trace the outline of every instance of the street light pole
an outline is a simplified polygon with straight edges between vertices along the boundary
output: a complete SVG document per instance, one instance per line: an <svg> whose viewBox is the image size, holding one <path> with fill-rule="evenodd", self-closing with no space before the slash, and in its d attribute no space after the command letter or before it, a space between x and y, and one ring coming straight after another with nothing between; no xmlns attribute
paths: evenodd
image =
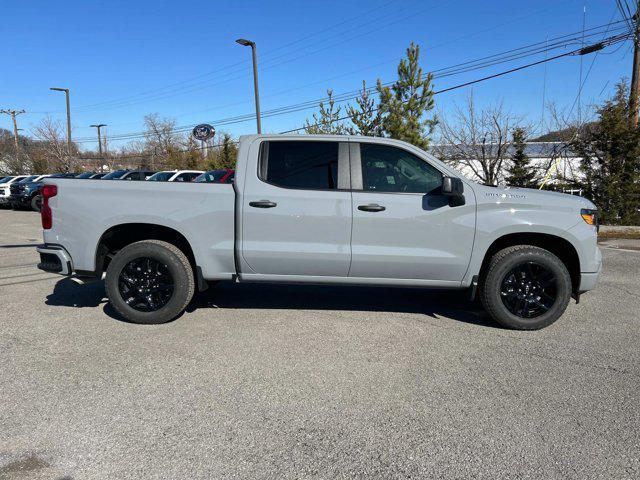
<svg viewBox="0 0 640 480"><path fill-rule="evenodd" d="M250 46L252 50L253 75L254 81L254 85L255 107L256 111L257 133L261 135L261 121L260 108L259 95L258 80L257 59L256 46L255 42L249 40L243 39L237 39L236 42L237 43L244 46Z"/></svg>
<svg viewBox="0 0 640 480"><path fill-rule="evenodd" d="M101 164L100 168L101 172L103 169L104 161L102 149L101 134L101 127L108 126L105 124L93 124L89 126L92 127L97 128L98 141L99 151L99 156L101 160Z"/></svg>
<svg viewBox="0 0 640 480"><path fill-rule="evenodd" d="M71 163L72 153L71 128L70 104L70 100L69 89L65 88L52 87L50 90L57 91L61 91L65 93L66 99L67 126L67 145L69 160Z"/></svg>

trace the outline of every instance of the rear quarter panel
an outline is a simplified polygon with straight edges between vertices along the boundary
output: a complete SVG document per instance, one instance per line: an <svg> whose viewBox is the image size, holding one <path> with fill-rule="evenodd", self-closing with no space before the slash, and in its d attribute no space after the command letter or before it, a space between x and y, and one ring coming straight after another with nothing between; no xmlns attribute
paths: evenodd
<svg viewBox="0 0 640 480"><path fill-rule="evenodd" d="M63 245L71 255L76 270L94 271L97 245L104 232L114 226L131 223L140 223L162 225L176 230L188 240L194 253L197 265L201 267L205 278L231 278L234 271L234 205L235 197L232 184L171 183L60 179L46 179L45 184L55 184L58 188L58 194L49 201L53 217L53 228L44 232L44 242Z"/></svg>

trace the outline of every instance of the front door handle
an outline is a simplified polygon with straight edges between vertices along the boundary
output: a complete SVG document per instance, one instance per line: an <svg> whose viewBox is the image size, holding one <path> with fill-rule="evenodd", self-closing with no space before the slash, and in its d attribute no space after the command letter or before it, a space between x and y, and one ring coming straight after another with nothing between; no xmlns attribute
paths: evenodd
<svg viewBox="0 0 640 480"><path fill-rule="evenodd" d="M253 201L249 202L249 206L257 208L272 208L277 206L278 205L274 202L267 200L262 200L258 201Z"/></svg>
<svg viewBox="0 0 640 480"><path fill-rule="evenodd" d="M362 205L358 206L358 210L370 212L380 212L385 210L386 209L384 206L376 204L370 204L366 205Z"/></svg>

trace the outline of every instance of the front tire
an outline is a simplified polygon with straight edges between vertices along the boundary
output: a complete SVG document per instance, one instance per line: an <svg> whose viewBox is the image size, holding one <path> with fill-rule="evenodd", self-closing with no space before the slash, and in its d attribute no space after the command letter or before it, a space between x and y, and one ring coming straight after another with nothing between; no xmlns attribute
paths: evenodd
<svg viewBox="0 0 640 480"><path fill-rule="evenodd" d="M31 203L31 208L33 211L40 212L41 210L42 199L40 195L34 195L34 196L31 200L30 205Z"/></svg>
<svg viewBox="0 0 640 480"><path fill-rule="evenodd" d="M481 283L480 298L485 309L494 320L506 327L521 330L537 330L552 324L564 313L571 298L572 286L570 274L563 262L556 256L545 249L527 245L518 245L503 249L495 254L491 259L484 279Z"/></svg>
<svg viewBox="0 0 640 480"><path fill-rule="evenodd" d="M107 295L114 309L125 318L133 323L146 324L161 324L173 320L183 312L194 295L195 285L193 270L187 257L179 248L167 242L156 240L146 240L133 243L120 250L111 261L107 270L105 282Z"/></svg>

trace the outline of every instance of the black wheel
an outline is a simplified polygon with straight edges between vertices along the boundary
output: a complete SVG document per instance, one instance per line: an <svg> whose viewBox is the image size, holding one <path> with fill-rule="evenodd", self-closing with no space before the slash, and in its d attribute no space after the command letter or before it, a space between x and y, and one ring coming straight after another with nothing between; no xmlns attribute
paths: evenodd
<svg viewBox="0 0 640 480"><path fill-rule="evenodd" d="M195 286L193 270L186 255L174 245L159 240L148 240L130 244L119 251L111 261L107 270L105 283L108 297L112 305L117 312L131 322L146 324L161 324L174 319L183 312L194 294Z"/></svg>
<svg viewBox="0 0 640 480"><path fill-rule="evenodd" d="M35 195L31 200L31 209L39 213L41 209L42 199L40 195Z"/></svg>
<svg viewBox="0 0 640 480"><path fill-rule="evenodd" d="M543 328L555 322L565 311L571 296L572 287L570 275L565 265L557 256L542 248L524 245L518 245L501 250L493 256L481 285L480 297L484 307L494 320L506 327L523 330L535 330Z"/></svg>

